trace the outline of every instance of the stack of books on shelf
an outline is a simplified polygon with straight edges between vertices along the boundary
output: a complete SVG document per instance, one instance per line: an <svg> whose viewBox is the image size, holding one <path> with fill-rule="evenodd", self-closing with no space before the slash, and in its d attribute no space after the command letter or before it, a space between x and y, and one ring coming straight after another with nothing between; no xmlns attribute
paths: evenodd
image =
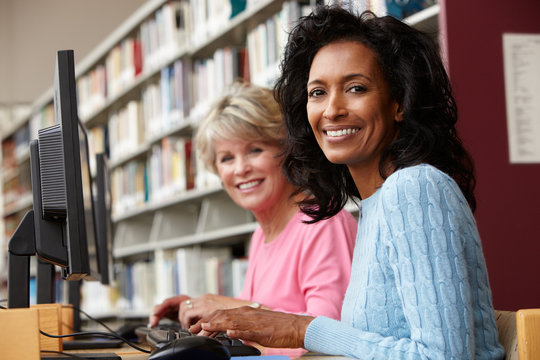
<svg viewBox="0 0 540 360"><path fill-rule="evenodd" d="M244 47L240 47L226 46L215 51L212 57L201 59L196 59L193 64L192 81L192 107L190 111L191 122L197 123L209 110L212 103L225 92L226 88L239 78L249 80L247 61L247 54Z"/></svg>
<svg viewBox="0 0 540 360"><path fill-rule="evenodd" d="M169 136L163 138L160 143L153 146L149 161L149 168L150 168L148 180L149 184L149 198L150 202L158 203L163 202L194 187L194 176L191 164L192 159L191 148L191 139L175 136Z"/></svg>
<svg viewBox="0 0 540 360"><path fill-rule="evenodd" d="M218 33L228 26L231 19L246 8L246 0L190 0L190 19L191 31L190 38L191 44L196 46Z"/></svg>
<svg viewBox="0 0 540 360"><path fill-rule="evenodd" d="M325 3L330 4L338 4L351 11L360 13L364 11L369 10L380 16L386 15L390 15L398 19L402 19L437 3L437 0L409 0L405 1L399 0L326 0Z"/></svg>
<svg viewBox="0 0 540 360"><path fill-rule="evenodd" d="M135 209L142 208L147 204L150 196L148 186L148 177L146 161L137 159L126 163L113 169L111 173L112 214L113 218L124 213L132 211Z"/></svg>
<svg viewBox="0 0 540 360"><path fill-rule="evenodd" d="M116 162L136 151L145 141L145 124L142 114L140 102L135 100L128 102L125 106L111 114L108 124L109 156L112 163Z"/></svg>
<svg viewBox="0 0 540 360"><path fill-rule="evenodd" d="M247 46L249 57L249 69L252 83L262 86L271 87L279 74L279 70L278 66L281 59L281 54L286 43L288 34L300 16L308 14L311 10L310 4L303 4L298 1L284 1L280 11L259 24L247 34Z"/></svg>
<svg viewBox="0 0 540 360"><path fill-rule="evenodd" d="M144 69L147 70L161 67L164 62L175 56L184 45L188 42L190 31L190 8L192 4L187 1L169 1L160 8L156 10L155 15L141 24L139 36L142 47L142 53Z"/></svg>
<svg viewBox="0 0 540 360"><path fill-rule="evenodd" d="M189 1L170 1L165 3L128 35L117 44L96 64L84 74L77 78L78 101L79 116L84 120L89 119L106 104L130 89L140 76L160 69L177 57L188 39L189 23Z"/></svg>
<svg viewBox="0 0 540 360"><path fill-rule="evenodd" d="M129 263L116 264L114 284L110 286L105 286L95 282L83 282L82 308L91 314L98 315L105 313L130 314L138 314L142 317L148 316L153 306L172 296L183 294L195 297L208 293L230 296L235 296L239 294L242 288L247 267L247 258L232 258L231 247L202 247L197 246L180 248L176 250L157 250L152 260L137 261Z"/></svg>
<svg viewBox="0 0 540 360"><path fill-rule="evenodd" d="M160 72L159 82L155 82L145 86L142 90L142 113L146 128L146 139L149 140L159 137L181 124L186 123L189 113L189 103L190 63L186 60L177 60L171 65L163 68Z"/></svg>

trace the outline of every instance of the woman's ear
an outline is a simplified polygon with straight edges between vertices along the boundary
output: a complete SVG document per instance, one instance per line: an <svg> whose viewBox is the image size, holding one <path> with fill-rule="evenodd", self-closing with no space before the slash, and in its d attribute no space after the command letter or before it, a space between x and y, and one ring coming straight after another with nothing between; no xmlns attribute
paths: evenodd
<svg viewBox="0 0 540 360"><path fill-rule="evenodd" d="M401 122L403 119L403 108L402 104L396 102L394 103L395 109L395 114L394 118L395 122Z"/></svg>

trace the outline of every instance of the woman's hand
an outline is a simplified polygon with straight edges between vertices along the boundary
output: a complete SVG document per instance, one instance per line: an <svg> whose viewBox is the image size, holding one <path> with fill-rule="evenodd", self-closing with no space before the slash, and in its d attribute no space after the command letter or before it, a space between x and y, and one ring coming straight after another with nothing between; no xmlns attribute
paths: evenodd
<svg viewBox="0 0 540 360"><path fill-rule="evenodd" d="M261 309L255 309L248 306L226 310L219 310L208 316L202 318L188 330L194 333L199 333L199 335L211 336L218 332L226 332L230 338L251 341L266 347L285 348L299 348L304 346L304 338L308 325L314 318L310 316L306 316L284 313Z"/></svg>
<svg viewBox="0 0 540 360"><path fill-rule="evenodd" d="M182 302L180 308L178 319L182 326L182 327L187 329L196 322L203 317L212 314L214 311L222 309L231 309L249 304L250 302L230 297L211 294L206 294L196 298L191 298L190 303Z"/></svg>
<svg viewBox="0 0 540 360"><path fill-rule="evenodd" d="M162 318L166 317L172 320L178 321L180 304L185 301L190 299L190 297L185 295L177 295L179 296L172 297L165 300L162 303L155 306L149 318L149 326L153 327L157 325Z"/></svg>

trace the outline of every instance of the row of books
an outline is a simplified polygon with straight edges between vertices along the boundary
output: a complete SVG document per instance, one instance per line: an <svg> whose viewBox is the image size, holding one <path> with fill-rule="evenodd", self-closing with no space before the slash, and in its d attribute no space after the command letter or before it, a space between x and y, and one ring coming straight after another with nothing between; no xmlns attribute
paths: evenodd
<svg viewBox="0 0 540 360"><path fill-rule="evenodd" d="M161 69L159 83L152 83L142 89L142 104L144 121L146 125L146 133L148 139L157 137L182 123L186 122L189 112L189 105L190 63L186 60L176 60L172 65Z"/></svg>
<svg viewBox="0 0 540 360"><path fill-rule="evenodd" d="M163 138L160 143L153 146L149 159L149 200L154 203L162 202L189 189L194 188L195 164L192 163L193 159L192 152L192 143L190 138L179 137L175 136L169 136Z"/></svg>
<svg viewBox="0 0 540 360"><path fill-rule="evenodd" d="M437 3L437 0L409 0L405 1L399 0L326 0L325 4L337 4L351 11L360 13L367 10L371 11L380 16L386 15L390 15L398 19L402 19L424 9Z"/></svg>
<svg viewBox="0 0 540 360"><path fill-rule="evenodd" d="M259 1L236 0L192 0L188 1L169 1L157 10L153 16L141 24L132 35L124 39L106 54L104 63L100 63L78 78L77 85L79 96L79 112L82 120L90 117L110 100L114 98L130 87L141 73L149 73L164 67L182 52L179 51L185 46L196 46L226 27L233 17L247 8L255 6ZM203 100L206 104L213 99L213 94L217 94L233 79L240 77L249 80L250 69L258 75L260 65L251 65L251 61L257 61L268 54L274 68L291 25L302 13L300 4L296 1L285 1L279 14L270 18L262 27L270 27L269 31L257 30L253 33L260 34L264 32L266 36L251 36L259 39L247 52L243 46L219 49L210 57L194 59L192 63L185 63L183 73L193 73L193 82L186 78L181 82L183 89L193 95L193 99L182 104L183 115L187 116L190 108L199 109ZM250 51L256 52L251 56L246 55ZM303 5L302 9L309 9L308 5ZM199 115L205 111L194 111ZM260 48L269 47L269 51Z"/></svg>
<svg viewBox="0 0 540 360"><path fill-rule="evenodd" d="M103 62L98 63L91 69L77 79L78 105L80 117L84 119L89 117L109 100L117 96L130 87L140 74L152 71L176 54L186 40L186 19L189 14L189 2L176 0L167 2L155 11L153 15L144 21L133 34L123 39L106 54Z"/></svg>
<svg viewBox="0 0 540 360"><path fill-rule="evenodd" d="M197 167L191 138L168 136L161 139L159 143L152 146L149 156L132 160L113 169L111 175L112 209L113 216L119 215L127 211L143 207L150 203L159 203L195 187ZM206 183L199 180L199 184Z"/></svg>
<svg viewBox="0 0 540 360"><path fill-rule="evenodd" d="M104 286L94 282L83 282L82 297L83 301L81 306L88 313L98 315L104 311L116 313L129 313L148 314L155 304L162 302L166 298L180 294L186 294L192 297L197 297L207 293L229 296L235 296L239 294L242 288L247 266L247 258L233 258L229 247L187 247L171 250L157 250L154 254L154 259L148 260L115 264L115 278L112 286Z"/></svg>
<svg viewBox="0 0 540 360"><path fill-rule="evenodd" d="M189 30L190 34L189 38L192 45L198 45L217 33L227 26L231 18L235 16L246 9L246 0L190 0L190 23L191 27Z"/></svg>
<svg viewBox="0 0 540 360"><path fill-rule="evenodd" d="M278 75L278 67L284 47L286 43L288 34L300 16L305 15L310 12L311 8L308 4L302 4L297 1L284 1L280 11L259 24L247 34L247 45L249 56L249 65L251 77L251 82L261 86L272 86L274 81Z"/></svg>
<svg viewBox="0 0 540 360"><path fill-rule="evenodd" d="M90 129L90 136L100 140L96 149L107 149L110 160L116 162L129 156L133 153L139 151L141 147L150 147L150 142L186 122L184 106L187 93L184 89L185 82L183 81L184 73L183 61L178 60L172 65L161 70L160 82L147 84L142 90L141 100L132 100L118 110L111 112L107 126L96 126ZM106 136L98 133L106 133Z"/></svg>
<svg viewBox="0 0 540 360"><path fill-rule="evenodd" d="M113 217L133 210L143 208L149 201L150 197L148 183L148 177L146 159L135 159L113 169L111 173L111 192L112 206L111 213Z"/></svg>
<svg viewBox="0 0 540 360"><path fill-rule="evenodd" d="M191 122L195 123L201 119L208 111L211 105L219 96L223 94L227 87L239 78L249 81L249 69L247 59L248 56L245 47L238 47L228 46L216 50L210 58L198 59L193 62L193 68L191 72L192 79L191 80L192 87L190 92L192 97L191 102L192 105L189 114Z"/></svg>

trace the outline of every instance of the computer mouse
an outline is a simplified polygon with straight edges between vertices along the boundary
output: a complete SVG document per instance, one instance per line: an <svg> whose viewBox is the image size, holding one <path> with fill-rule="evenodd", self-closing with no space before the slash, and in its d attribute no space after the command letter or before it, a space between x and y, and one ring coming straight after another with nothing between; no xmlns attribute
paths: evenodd
<svg viewBox="0 0 540 360"><path fill-rule="evenodd" d="M231 358L231 356L227 348L218 341L210 337L202 336L191 336L177 339L172 341L168 344L161 348L156 350L149 356L148 360L227 360Z"/></svg>

